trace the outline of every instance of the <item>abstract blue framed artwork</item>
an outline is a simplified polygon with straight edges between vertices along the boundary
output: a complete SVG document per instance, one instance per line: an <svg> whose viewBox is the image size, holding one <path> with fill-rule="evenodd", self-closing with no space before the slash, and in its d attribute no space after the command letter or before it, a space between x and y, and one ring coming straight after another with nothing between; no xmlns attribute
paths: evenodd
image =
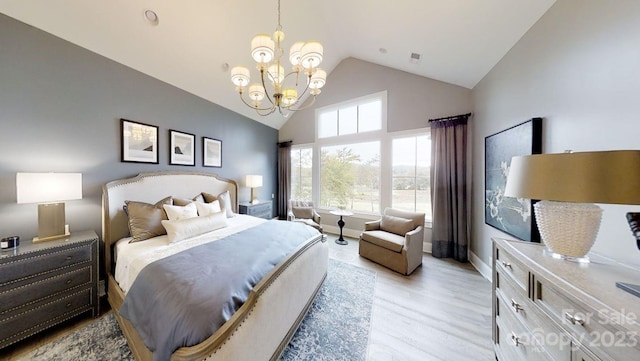
<svg viewBox="0 0 640 361"><path fill-rule="evenodd" d="M539 235L533 214L533 201L529 199L515 198L503 196L512 157L517 156L535 154L540 154L542 150L542 118L534 118L485 138L485 223L499 230L525 241L539 241Z"/></svg>

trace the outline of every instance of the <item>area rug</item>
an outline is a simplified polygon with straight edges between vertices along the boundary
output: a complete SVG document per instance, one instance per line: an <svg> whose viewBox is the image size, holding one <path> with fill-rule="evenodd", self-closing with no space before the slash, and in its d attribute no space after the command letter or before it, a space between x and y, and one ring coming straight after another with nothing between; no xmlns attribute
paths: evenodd
<svg viewBox="0 0 640 361"><path fill-rule="evenodd" d="M375 281L375 272L330 259L327 278L311 308L294 336L279 361L319 360L328 361L354 361L366 359ZM22 357L18 360L51 361L84 360L106 361L111 360L134 360L126 341L119 328L112 312L74 332L56 341L46 344Z"/></svg>

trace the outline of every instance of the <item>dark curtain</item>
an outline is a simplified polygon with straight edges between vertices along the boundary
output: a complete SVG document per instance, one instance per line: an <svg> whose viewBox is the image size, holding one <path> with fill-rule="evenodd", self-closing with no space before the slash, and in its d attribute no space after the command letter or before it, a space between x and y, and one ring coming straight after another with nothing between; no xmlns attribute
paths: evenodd
<svg viewBox="0 0 640 361"><path fill-rule="evenodd" d="M281 220L287 220L287 209L291 192L291 154L290 154L292 142L288 141L286 142L278 143L278 203L277 208L278 218Z"/></svg>
<svg viewBox="0 0 640 361"><path fill-rule="evenodd" d="M451 258L463 262L468 262L469 218L467 191L467 122L470 114L430 120L431 136L431 193L433 217L432 228L432 256L439 258Z"/></svg>

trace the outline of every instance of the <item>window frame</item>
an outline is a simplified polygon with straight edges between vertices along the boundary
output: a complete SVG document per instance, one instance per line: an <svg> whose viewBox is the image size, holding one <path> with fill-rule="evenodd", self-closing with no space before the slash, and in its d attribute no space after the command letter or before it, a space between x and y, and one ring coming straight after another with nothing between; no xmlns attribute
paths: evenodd
<svg viewBox="0 0 640 361"><path fill-rule="evenodd" d="M422 128L403 131L394 132L388 134L389 138L389 150L390 154L389 173L390 182L391 186L389 190L389 207L393 206L393 178L394 180L393 171L393 150L393 142L395 139L410 138L416 138L422 136L427 136L429 143L429 147L431 144L431 135L430 128L426 127L427 128ZM426 212L425 223L431 224L432 216L430 218L428 213ZM417 181L417 171L414 175L414 181ZM432 201L430 198L430 203Z"/></svg>

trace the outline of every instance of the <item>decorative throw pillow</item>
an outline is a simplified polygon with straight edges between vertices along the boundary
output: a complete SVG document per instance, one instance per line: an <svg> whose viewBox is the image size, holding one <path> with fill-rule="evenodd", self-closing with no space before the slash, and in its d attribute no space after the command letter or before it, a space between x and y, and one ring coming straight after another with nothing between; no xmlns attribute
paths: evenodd
<svg viewBox="0 0 640 361"><path fill-rule="evenodd" d="M292 207L292 212L296 218L308 219L312 219L313 217L313 208L311 207Z"/></svg>
<svg viewBox="0 0 640 361"><path fill-rule="evenodd" d="M170 205L172 201L171 197L166 197L155 204L151 204L137 201L125 201L128 217L128 223L130 234L132 238L131 242L137 242L152 238L157 236L167 234L165 229L160 222L168 219L166 213L163 208L163 205Z"/></svg>
<svg viewBox="0 0 640 361"><path fill-rule="evenodd" d="M172 221L186 219L196 217L198 216L197 208L195 202L192 202L184 206L166 205L163 206L167 214L168 219Z"/></svg>
<svg viewBox="0 0 640 361"><path fill-rule="evenodd" d="M234 216L233 204L231 200L229 191L226 191L216 196L210 194L202 191L202 194L206 202L206 203L210 203L219 199L221 208L225 210L227 218L229 218Z"/></svg>
<svg viewBox="0 0 640 361"><path fill-rule="evenodd" d="M180 206L185 206L190 203L193 202L201 202L205 203L204 198L200 192L199 194L195 196L191 199L187 199L172 197L173 201L173 205Z"/></svg>
<svg viewBox="0 0 640 361"><path fill-rule="evenodd" d="M163 220L162 225L166 229L169 242L173 243L177 242L228 226L226 215L222 211L208 216L191 218L174 221L170 220Z"/></svg>
<svg viewBox="0 0 640 361"><path fill-rule="evenodd" d="M207 216L214 213L218 213L221 212L220 202L217 200L214 201L210 203L197 202L194 202L196 206L198 214L199 217ZM226 218L226 214L225 212L225 216Z"/></svg>
<svg viewBox="0 0 640 361"><path fill-rule="evenodd" d="M413 220L411 219L404 218L387 215L383 215L380 224L380 229L384 231L396 234L401 236L405 236L405 234L415 229Z"/></svg>

